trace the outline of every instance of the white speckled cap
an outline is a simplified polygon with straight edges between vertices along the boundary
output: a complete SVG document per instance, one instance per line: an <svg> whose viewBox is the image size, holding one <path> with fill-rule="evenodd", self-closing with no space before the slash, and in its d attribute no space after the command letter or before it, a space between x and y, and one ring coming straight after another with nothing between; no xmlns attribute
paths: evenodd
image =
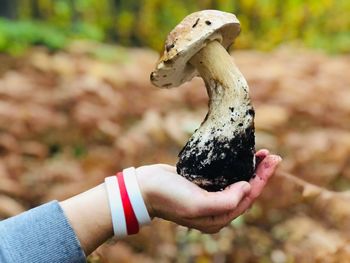
<svg viewBox="0 0 350 263"><path fill-rule="evenodd" d="M240 23L234 14L224 12L215 10L203 10L192 14L186 17L171 31L166 40L165 44L164 53L158 62L156 68L150 75L151 82L155 85L162 88L167 88L176 87L191 79L198 74L196 70L188 61L209 42L215 40L219 41L227 50L240 32Z"/></svg>

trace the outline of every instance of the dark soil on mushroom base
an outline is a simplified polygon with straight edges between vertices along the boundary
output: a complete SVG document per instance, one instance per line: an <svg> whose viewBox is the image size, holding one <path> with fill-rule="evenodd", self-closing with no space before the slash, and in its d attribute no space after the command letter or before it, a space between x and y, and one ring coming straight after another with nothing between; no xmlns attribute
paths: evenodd
<svg viewBox="0 0 350 263"><path fill-rule="evenodd" d="M215 138L205 143L205 148L199 146L200 140L193 142L189 141L179 154L179 160L177 164L177 172L189 180L195 183L202 188L208 191L218 191L223 190L226 186L239 181L249 181L254 175L255 169L254 165L255 151L255 142L254 127L248 127L243 134L238 133L231 138ZM189 146L190 142L192 146Z"/></svg>

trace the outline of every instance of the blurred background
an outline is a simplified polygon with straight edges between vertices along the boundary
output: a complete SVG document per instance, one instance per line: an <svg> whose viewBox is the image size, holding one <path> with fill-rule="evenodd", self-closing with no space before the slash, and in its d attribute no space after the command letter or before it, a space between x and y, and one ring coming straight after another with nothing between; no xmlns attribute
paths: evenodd
<svg viewBox="0 0 350 263"><path fill-rule="evenodd" d="M235 13L242 23L242 32L232 49L232 56L247 79L256 112L256 148L267 148L283 157L284 161L260 200L250 211L216 235L205 235L158 219L138 235L116 243L112 240L102 246L89 257L89 262L237 262L241 263L350 262L350 191L350 15L350 0L285 0L205 0L199 1L127 0L0 0L0 220L9 217L53 199L61 200L100 183L105 177L125 167L161 162L175 165L178 153L193 131L199 126L207 111L207 95L201 79L197 78L177 89L160 90L150 85L149 76L157 60L167 33L189 13L204 9L215 9Z"/></svg>

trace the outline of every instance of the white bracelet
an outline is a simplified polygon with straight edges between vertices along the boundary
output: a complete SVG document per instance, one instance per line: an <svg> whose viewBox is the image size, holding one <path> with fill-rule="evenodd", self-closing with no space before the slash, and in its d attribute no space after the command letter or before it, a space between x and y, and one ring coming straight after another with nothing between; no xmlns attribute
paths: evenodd
<svg viewBox="0 0 350 263"><path fill-rule="evenodd" d="M127 236L127 231L126 222L125 218L124 211L120 194L119 185L116 176L105 177L105 184L108 196L110 209L111 213L114 235L120 238L123 237Z"/></svg>
<svg viewBox="0 0 350 263"><path fill-rule="evenodd" d="M150 223L151 219L148 212L141 193L137 179L135 167L131 167L123 170L124 180L125 184L131 204L138 222L140 226L146 225Z"/></svg>

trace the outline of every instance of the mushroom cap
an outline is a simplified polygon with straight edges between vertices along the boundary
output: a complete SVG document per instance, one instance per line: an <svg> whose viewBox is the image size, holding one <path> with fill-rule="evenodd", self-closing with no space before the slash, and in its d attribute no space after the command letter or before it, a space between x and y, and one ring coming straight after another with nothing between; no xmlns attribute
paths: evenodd
<svg viewBox="0 0 350 263"><path fill-rule="evenodd" d="M156 68L150 75L151 82L156 86L163 88L169 88L176 87L198 75L196 68L188 62L193 56L210 42L216 40L220 42L227 50L240 32L240 25L239 21L234 14L215 10L205 10L193 13L183 19L169 34L165 42L164 53L157 63Z"/></svg>

